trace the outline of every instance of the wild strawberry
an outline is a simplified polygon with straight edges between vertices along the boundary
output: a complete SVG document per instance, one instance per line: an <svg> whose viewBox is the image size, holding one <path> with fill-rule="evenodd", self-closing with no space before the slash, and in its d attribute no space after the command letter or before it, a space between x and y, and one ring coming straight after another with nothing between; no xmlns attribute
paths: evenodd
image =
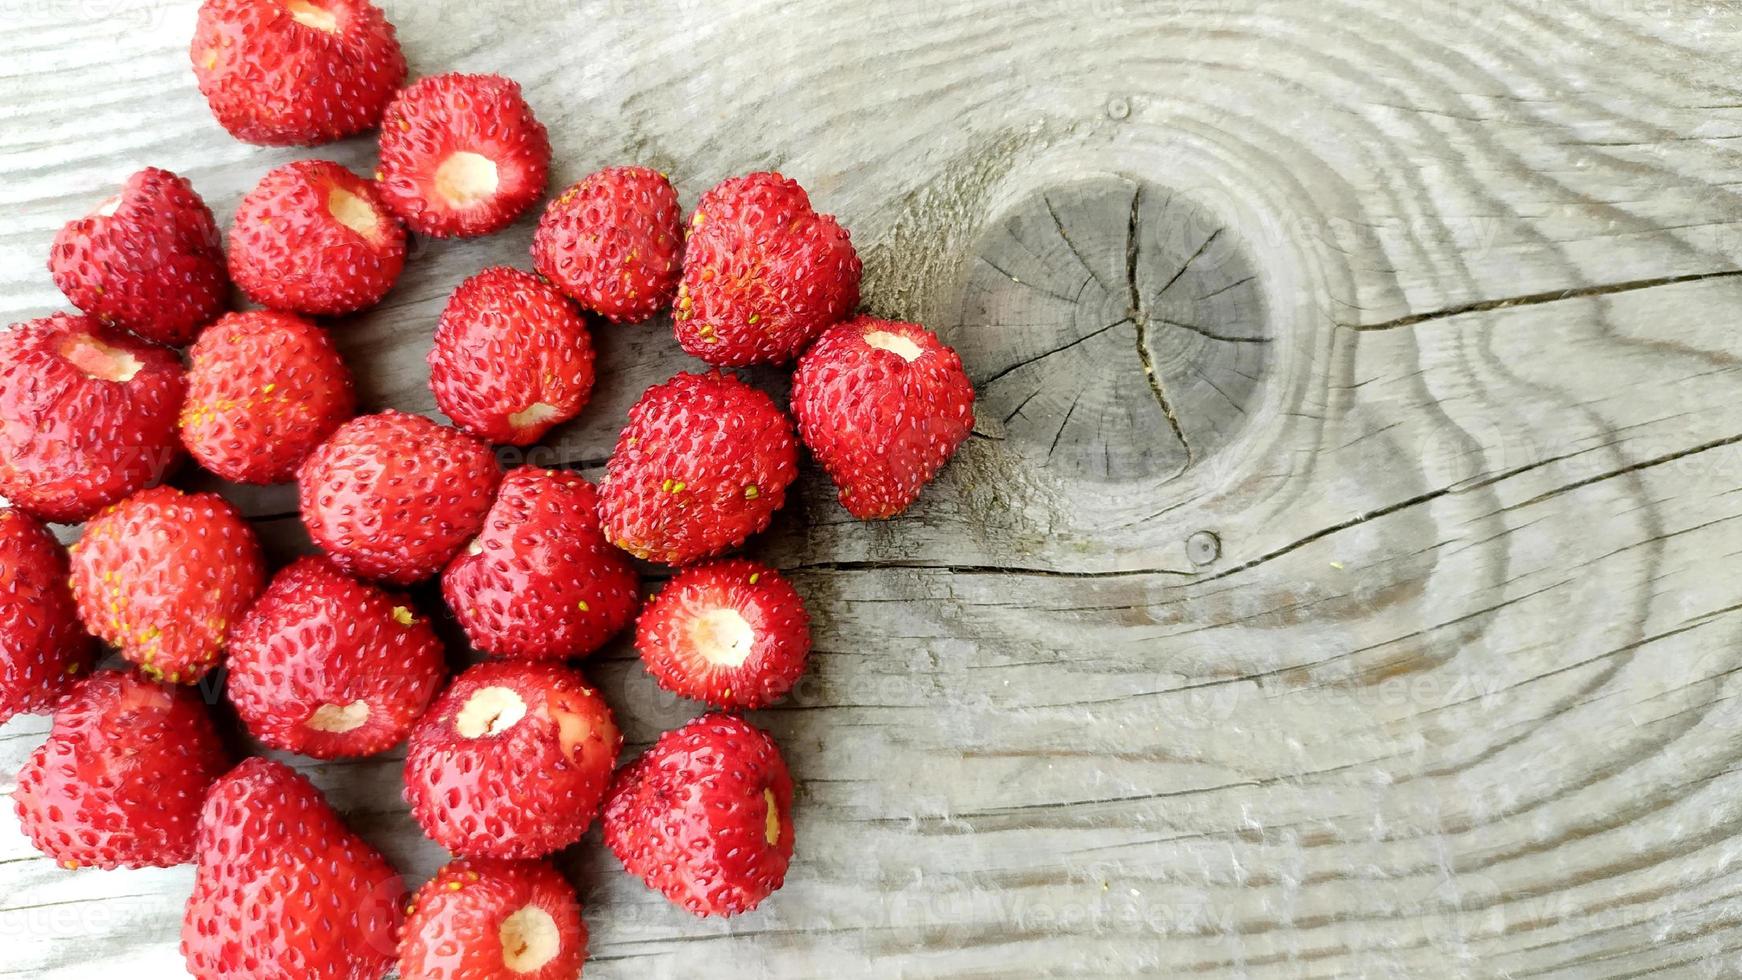
<svg viewBox="0 0 1742 980"><path fill-rule="evenodd" d="M316 145L350 136L376 126L386 105L406 77L407 66L392 26L376 6L366 0L207 0L200 9L190 55L199 86L219 123L238 139L262 145Z"/></svg>
<svg viewBox="0 0 1742 980"><path fill-rule="evenodd" d="M735 716L709 713L661 736L653 747L623 768L614 776L604 814L604 841L629 871L693 914L730 916L750 911L783 884L793 849L792 782L777 745L766 733Z"/></svg>
<svg viewBox="0 0 1742 980"><path fill-rule="evenodd" d="M208 470L232 482L266 484L290 481L307 455L355 413L352 376L324 330L294 315L266 311L228 314L203 332L189 352L188 391L181 413L181 438L193 459Z"/></svg>
<svg viewBox="0 0 1742 980"><path fill-rule="evenodd" d="M721 708L760 708L782 698L802 675L810 649L809 618L798 592L773 569L744 559L728 559L682 569L649 604L637 622L636 645L649 672L665 690Z"/></svg>
<svg viewBox="0 0 1742 980"><path fill-rule="evenodd" d="M44 526L21 511L0 506L0 725L21 713L37 713L53 709L79 680L88 674L96 658L96 646L79 621L68 583L69 567L66 552Z"/></svg>
<svg viewBox="0 0 1742 980"><path fill-rule="evenodd" d="M132 175L118 194L107 199L86 216L67 223L57 235L47 263L53 279L73 304L92 316L119 325L151 341L178 346L188 343L202 327L223 312L229 299L229 283L220 236L213 214L188 181L166 170L147 168Z"/></svg>
<svg viewBox="0 0 1742 980"><path fill-rule="evenodd" d="M265 585L265 564L254 531L234 506L214 493L184 493L168 486L145 490L102 512L87 525L83 537L71 547L71 579L74 597L85 626L153 678L181 684L196 682L217 663L229 626L249 607Z"/></svg>
<svg viewBox="0 0 1742 980"><path fill-rule="evenodd" d="M785 500L785 492L796 476L797 450L790 421L766 395L731 376L718 373L682 374L647 391L631 409L601 484L601 519L609 540L638 557L675 565L686 564L742 545L748 536L765 529Z"/></svg>
<svg viewBox="0 0 1742 980"><path fill-rule="evenodd" d="M479 536L448 567L441 578L444 598L471 642L479 650L501 656L556 659L583 656L597 649L632 620L639 604L638 575L628 557L605 541L597 516L597 494L593 486L576 474L522 467L507 473Z"/></svg>
<svg viewBox="0 0 1742 980"><path fill-rule="evenodd" d="M405 771L405 795L419 824L432 839L456 854L471 857L534 858L576 843L597 815L622 740L606 702L578 672L556 663L492 660L462 672L419 723L410 738Z"/></svg>
<svg viewBox="0 0 1742 980"><path fill-rule="evenodd" d="M974 390L958 355L920 325L862 316L828 330L799 361L793 377L792 404L802 438L837 486L841 505L861 520L894 517L911 505L972 431Z"/></svg>
<svg viewBox="0 0 1742 980"><path fill-rule="evenodd" d="M615 322L641 322L671 307L680 277L684 243L678 195L665 175L645 167L615 167L601 170L573 185L547 207L536 232L532 252L536 269L580 305Z"/></svg>
<svg viewBox="0 0 1742 980"><path fill-rule="evenodd" d="M383 117L377 177L388 205L416 232L437 237L474 237L501 231L535 204L544 193L552 153L547 133L523 98L519 84L500 76L450 73L421 79L402 90Z"/></svg>
<svg viewBox="0 0 1742 980"><path fill-rule="evenodd" d="M166 867L193 861L201 805L210 784L228 768L228 756L203 700L194 689L163 686L121 671L100 671L78 686L55 715L52 733L20 769L14 799L21 827L39 850L67 868Z"/></svg>
<svg viewBox="0 0 1742 980"><path fill-rule="evenodd" d="M575 891L555 868L542 861L461 860L446 865L414 895L400 948L399 980L572 980L580 976L586 956L587 931Z"/></svg>
<svg viewBox="0 0 1742 980"><path fill-rule="evenodd" d="M691 219L673 325L681 347L688 353L718 366L788 362L825 328L849 315L858 302L861 264L845 230L829 215L817 214L802 187L776 173L756 173L726 180L703 195Z"/></svg>
<svg viewBox="0 0 1742 980"><path fill-rule="evenodd" d="M0 334L0 493L17 507L45 520L69 524L83 521L98 510L162 479L181 457L175 423L186 386L179 359L173 351L116 333L91 317L58 314L16 325Z"/></svg>
<svg viewBox="0 0 1742 980"><path fill-rule="evenodd" d="M342 568L355 575L406 585L434 575L481 529L500 480L501 470L489 446L459 431L417 416L391 411L359 417L341 427L306 459L298 475L301 517L312 539Z"/></svg>
<svg viewBox="0 0 1742 980"><path fill-rule="evenodd" d="M276 309L315 315L339 316L374 306L389 291L403 268L406 249L405 231L383 206L373 185L336 163L324 161L297 161L270 171L240 203L230 230L229 271L234 280L256 303Z"/></svg>
<svg viewBox="0 0 1742 980"><path fill-rule="evenodd" d="M349 829L306 778L279 762L250 757L214 783L200 817L196 877L184 914L181 947L189 974L198 980L369 980L382 976L393 963L398 930L403 920L404 887L397 873L383 856Z"/></svg>
<svg viewBox="0 0 1742 980"><path fill-rule="evenodd" d="M491 267L466 280L454 291L438 323L433 347L428 355L431 388L440 409L459 426L489 442L524 445L536 442L551 428L578 415L589 399L594 381L594 354L585 320L563 295L531 274L504 267Z"/></svg>
<svg viewBox="0 0 1742 980"><path fill-rule="evenodd" d="M409 599L351 579L324 557L302 557L277 574L261 597L230 632L228 694L252 736L271 747L324 759L377 754L402 740L436 695L446 672L443 647L426 617L419 615Z"/></svg>

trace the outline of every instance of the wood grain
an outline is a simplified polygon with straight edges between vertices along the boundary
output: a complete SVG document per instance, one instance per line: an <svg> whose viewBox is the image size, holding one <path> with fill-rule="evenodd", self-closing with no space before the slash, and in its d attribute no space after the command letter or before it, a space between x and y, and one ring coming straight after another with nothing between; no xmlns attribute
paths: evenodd
<svg viewBox="0 0 1742 980"><path fill-rule="evenodd" d="M593 976L783 976L1716 977L1742 973L1741 580L1730 573L1742 548L1741 202L1742 6L1686 0L1112 0L663 3L386 3L415 69L511 73L553 132L559 183L614 162L667 169L688 203L723 176L773 166L798 178L851 229L867 264L865 307L930 323L961 350L984 395L976 436L915 509L887 525L850 520L815 469L755 553L791 571L817 617L815 667L791 701L756 717L782 740L799 781L798 854L788 886L756 914L729 923L691 921L623 874L592 837L564 859L589 904ZM195 4L162 0L0 3L0 304L11 321L62 305L42 266L53 230L142 164L184 172L224 217L262 172L302 153L237 145L212 124L185 63ZM174 937L190 870L66 874L0 821L0 976L178 975ZM446 292L482 265L527 263L531 219L488 241L419 244L408 272L381 308L332 328L363 379L365 402L434 414L422 359ZM601 391L583 419L554 433L537 459L597 472L628 406L646 386L691 366L660 324L599 330ZM298 762L416 880L441 863L398 802L398 759L340 766ZM660 694L620 644L590 663L637 750L694 709ZM236 493L278 555L304 547L287 489ZM13 772L47 727L34 718L0 727L0 771ZM368 172L373 147L358 139L315 152Z"/></svg>

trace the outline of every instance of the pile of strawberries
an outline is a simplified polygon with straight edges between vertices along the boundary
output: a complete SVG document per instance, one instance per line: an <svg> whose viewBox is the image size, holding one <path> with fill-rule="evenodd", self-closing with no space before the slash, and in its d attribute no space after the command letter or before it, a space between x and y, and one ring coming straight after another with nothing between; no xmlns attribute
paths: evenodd
<svg viewBox="0 0 1742 980"><path fill-rule="evenodd" d="M498 233L544 198L551 143L516 84L499 76L444 74L408 84L393 26L367 0L206 0L189 55L216 120L242 141L313 146L380 126L379 167L370 180L319 159L273 169L238 206L224 249L213 214L184 178L149 168L56 237L48 266L78 314L55 314L0 333L0 715L53 710L53 732L18 774L16 812L35 845L69 869L198 864L181 943L196 978L377 978L396 963L403 978L575 977L585 956L586 931L573 887L545 860L602 819L605 842L630 872L696 915L745 913L782 884L793 848L792 782L774 739L734 713L779 701L801 676L811 646L801 595L775 569L727 554L767 527L797 475L802 441L858 518L890 518L910 505L972 429L973 391L957 355L921 326L856 315L861 265L846 231L778 173L729 178L703 195L686 224L668 178L638 166L599 170L549 203L531 247L534 272L490 267L458 285L440 319L429 358L431 390L453 427L392 410L358 416L351 375L316 317L342 317L380 302L404 268L408 233L441 238ZM224 696L258 744L323 760L368 756L407 741L404 795L426 834L458 856L408 902L389 862L347 828L310 783L277 761L233 758L197 682L223 665ZM526 446L585 409L595 381L594 324L633 324L669 310L681 349L717 368L651 387L633 408L598 488L572 472L500 466L494 445ZM714 708L617 769L621 738L609 705L571 664L630 627L647 671L666 689ZM223 497L164 486L185 455L226 481L298 484L302 520L319 551L272 573L250 526ZM484 660L447 679L448 655L427 614L396 589L438 576L448 612ZM794 361L791 412L721 367ZM637 559L677 569L644 605ZM69 553L42 522L87 523ZM100 642L131 666L92 673ZM232 284L263 309L229 313Z"/></svg>

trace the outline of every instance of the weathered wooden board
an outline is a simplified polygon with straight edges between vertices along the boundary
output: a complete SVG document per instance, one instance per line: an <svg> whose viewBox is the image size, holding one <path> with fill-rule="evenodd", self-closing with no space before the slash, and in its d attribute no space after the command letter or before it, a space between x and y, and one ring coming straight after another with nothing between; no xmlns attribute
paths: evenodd
<svg viewBox="0 0 1742 980"><path fill-rule="evenodd" d="M1742 371L1742 44L1742 4L1685 0L1062 0L418 3L388 0L415 71L500 70L517 77L553 133L560 182L609 163L644 162L669 170L688 202L725 175L776 166L851 227L867 262L866 307L931 323L961 350L983 393L977 435L918 508L885 526L849 520L817 473L755 552L792 572L818 617L815 667L792 701L757 716L781 738L799 781L798 852L786 890L743 920L695 922L626 877L592 837L565 859L589 905L594 977L1151 975L1513 977L1731 976L1742 970L1742 676ZM188 174L224 217L265 169L304 154L233 143L210 119L185 64L192 0L0 1L0 304L11 321L62 305L41 264L54 230L139 165ZM175 933L190 870L66 874L36 855L0 815L0 974L55 978L178 975ZM333 328L362 377L366 403L434 413L422 358L446 292L484 264L526 264L531 220L487 241L418 244L413 264L382 308ZM632 399L688 363L661 324L603 331L597 403L538 456L595 474ZM303 764L358 826L419 881L443 860L404 814L395 758L343 766ZM638 749L694 709L659 693L620 644L590 664ZM238 495L280 555L303 544L284 488ZM0 728L0 772L13 773L47 726L34 718ZM373 147L361 140L315 151L367 172Z"/></svg>

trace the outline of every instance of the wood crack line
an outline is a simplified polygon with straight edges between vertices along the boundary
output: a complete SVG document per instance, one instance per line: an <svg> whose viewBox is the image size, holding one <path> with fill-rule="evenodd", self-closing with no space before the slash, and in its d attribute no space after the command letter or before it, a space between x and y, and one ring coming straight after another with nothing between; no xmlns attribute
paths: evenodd
<svg viewBox="0 0 1742 980"><path fill-rule="evenodd" d="M1138 275L1138 264L1140 248L1139 228L1142 197L1142 185L1133 190L1130 212L1126 248L1126 268L1130 310L1128 316L1135 325L1136 349L1149 386L1172 430L1185 452L1185 460L1180 469L1182 473L1194 463L1195 455L1158 374L1147 344L1148 322L1142 309ZM1191 262L1189 258L1169 286L1182 275Z"/></svg>
<svg viewBox="0 0 1742 980"><path fill-rule="evenodd" d="M1549 291L1498 299L1473 302L1422 313L1414 314L1375 324L1337 324L1342 328L1360 332L1383 331L1413 326L1422 323L1475 313L1644 290L1669 285L1742 276L1742 269L1687 274Z"/></svg>

